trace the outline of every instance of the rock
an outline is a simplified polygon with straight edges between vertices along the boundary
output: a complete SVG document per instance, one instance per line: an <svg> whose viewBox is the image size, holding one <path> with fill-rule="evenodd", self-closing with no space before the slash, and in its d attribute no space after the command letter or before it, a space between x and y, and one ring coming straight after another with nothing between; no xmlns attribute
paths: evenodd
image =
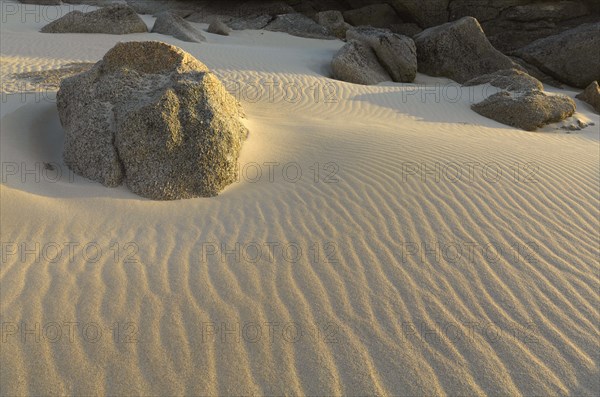
<svg viewBox="0 0 600 397"><path fill-rule="evenodd" d="M389 29L394 33L400 34L412 38L423 31L417 24L411 23L404 23L400 24L395 24L390 26Z"/></svg>
<svg viewBox="0 0 600 397"><path fill-rule="evenodd" d="M589 11L585 5L581 3L573 1L557 1L553 2L546 2L521 5L509 8L500 14L504 19L516 21L525 22L542 20L555 21L565 20L586 15Z"/></svg>
<svg viewBox="0 0 600 397"><path fill-rule="evenodd" d="M167 200L212 196L237 179L237 158L248 131L239 120L241 109L238 103L204 64L179 48L160 42L128 42L117 44L89 71L63 81L57 96L57 103L60 119L65 131L64 159L67 165L78 174L113 188L125 182L134 193L150 199Z"/></svg>
<svg viewBox="0 0 600 397"><path fill-rule="evenodd" d="M297 13L292 14L285 14L276 16L274 20L263 29L278 32L284 32L294 36L309 38L324 39L333 39L331 30L317 23L308 17Z"/></svg>
<svg viewBox="0 0 600 397"><path fill-rule="evenodd" d="M178 15L169 11L167 11L159 14L155 22L152 32L172 36L180 40L188 42L202 42L206 40L204 36L192 25L187 21Z"/></svg>
<svg viewBox="0 0 600 397"><path fill-rule="evenodd" d="M490 44L476 19L469 17L464 17L457 21L448 23L425 30L414 38L417 48L419 71L432 76L444 76L461 83L468 81L476 77L494 72L499 70L512 68L521 69L515 62L497 50Z"/></svg>
<svg viewBox="0 0 600 397"><path fill-rule="evenodd" d="M43 27L40 32L47 33L94 33L117 34L144 33L148 32L148 28L144 22L135 12L132 8L126 5L118 4L96 10L91 12L85 13L78 11L73 11Z"/></svg>
<svg viewBox="0 0 600 397"><path fill-rule="evenodd" d="M517 51L515 55L538 68L545 73L567 84L577 87L584 88L594 81L600 80L600 23L585 24L573 29L568 30L562 33L538 40Z"/></svg>
<svg viewBox="0 0 600 397"><path fill-rule="evenodd" d="M404 82L409 83L415 80L417 72L417 56L415 43L411 38L393 33L386 29L382 29L367 27L359 27L348 30L346 39L359 41L370 47L374 52L379 61L395 82Z"/></svg>
<svg viewBox="0 0 600 397"><path fill-rule="evenodd" d="M231 29L224 23L220 20L219 19L215 19L209 26L207 30L207 32L211 33L225 36L229 36Z"/></svg>
<svg viewBox="0 0 600 397"><path fill-rule="evenodd" d="M271 15L263 15L248 17L242 17L236 18L232 20L227 25L234 30L259 30L264 28L274 19Z"/></svg>
<svg viewBox="0 0 600 397"><path fill-rule="evenodd" d="M563 83L562 83L548 75L543 72L536 67L528 63L520 58L514 56L510 56L512 60L517 63L531 76L539 80L544 84L550 85L558 88L562 88L564 87Z"/></svg>
<svg viewBox="0 0 600 397"><path fill-rule="evenodd" d="M465 86L472 86L484 84L489 84L495 87L511 91L543 90L543 85L540 81L526 73L516 69L505 69L493 73L480 76L468 81L469 82L464 83Z"/></svg>
<svg viewBox="0 0 600 397"><path fill-rule="evenodd" d="M594 81L581 93L575 97L587 103L592 106L596 112L600 114L600 87L597 81Z"/></svg>
<svg viewBox="0 0 600 397"><path fill-rule="evenodd" d="M570 98L564 95L549 95L541 91L533 90L519 93L503 91L489 97L485 100L472 106L473 110L483 116L492 119L501 123L529 131L533 131L545 125L561 121L573 115L576 109L575 102Z"/></svg>
<svg viewBox="0 0 600 397"><path fill-rule="evenodd" d="M449 0L390 0L389 2L396 10L400 15L407 14L422 27L426 28L436 26L444 23L448 21L448 12Z"/></svg>
<svg viewBox="0 0 600 397"><path fill-rule="evenodd" d="M356 84L371 85L377 84L386 81L391 81L391 77L383 67L379 63L375 54L371 48L362 42L351 40L343 47L338 52L334 57L331 66L334 78L340 80Z"/></svg>
<svg viewBox="0 0 600 397"><path fill-rule="evenodd" d="M331 10L333 11L325 11L316 13L315 20L321 25L327 28L338 38L343 39L346 37L346 33L349 28L351 28L351 25L345 22L343 15L340 11Z"/></svg>
<svg viewBox="0 0 600 397"><path fill-rule="evenodd" d="M346 11L342 14L345 20L352 25L357 26L387 27L391 25L400 23L401 21L393 7L388 4L373 4L360 8Z"/></svg>

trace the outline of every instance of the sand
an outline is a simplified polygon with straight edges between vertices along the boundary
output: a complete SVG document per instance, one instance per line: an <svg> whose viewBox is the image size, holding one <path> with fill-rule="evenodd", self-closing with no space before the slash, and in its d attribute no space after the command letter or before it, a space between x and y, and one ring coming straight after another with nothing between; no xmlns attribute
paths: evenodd
<svg viewBox="0 0 600 397"><path fill-rule="evenodd" d="M243 31L224 37L204 33L208 43L195 44L152 33L123 36L37 33L47 21L25 20L10 11L0 28L2 93L0 153L2 159L0 277L0 395L382 395L397 396L470 395L600 395L599 344L599 117L578 99L579 116L596 125L570 134L552 125L539 132L519 131L479 116L468 107L493 91L488 87L460 88L450 81L419 75L416 84L383 84L366 88L328 78L330 58L344 43L297 38L275 32ZM241 178L216 198L154 203L131 194L125 187L110 189L71 174L61 159L63 134L54 101L56 92L16 78L14 74L59 68L70 63L98 61L119 40L161 40L181 47L209 66L242 101L251 133L240 158ZM552 89L575 97L577 91Z"/></svg>

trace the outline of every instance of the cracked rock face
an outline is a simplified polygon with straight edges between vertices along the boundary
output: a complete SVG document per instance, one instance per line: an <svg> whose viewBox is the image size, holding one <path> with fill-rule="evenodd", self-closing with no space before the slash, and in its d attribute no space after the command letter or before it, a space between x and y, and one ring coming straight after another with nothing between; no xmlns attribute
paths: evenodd
<svg viewBox="0 0 600 397"><path fill-rule="evenodd" d="M240 121L242 113L239 103L226 90L221 82L199 61L179 48L160 42L131 42L117 44L89 71L63 81L57 96L57 103L61 122L65 130L64 160L75 173L114 188L124 183L137 195L156 200L170 200L214 196L237 178L237 160L248 131Z"/></svg>

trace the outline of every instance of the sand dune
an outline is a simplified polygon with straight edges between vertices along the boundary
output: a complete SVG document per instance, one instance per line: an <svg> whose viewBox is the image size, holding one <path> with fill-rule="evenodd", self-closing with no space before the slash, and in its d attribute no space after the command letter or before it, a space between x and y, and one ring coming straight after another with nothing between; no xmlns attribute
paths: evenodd
<svg viewBox="0 0 600 397"><path fill-rule="evenodd" d="M189 44L162 35L42 35L38 25L8 20L1 34L3 95L1 130L2 184L0 189L2 250L0 301L1 324L0 391L2 395L531 395L599 395L598 305L599 203L598 117L578 102L581 113L597 125L571 135L551 127L537 133L516 130L483 118L469 109L469 102L483 96L483 87L459 92L446 80L419 75L415 85L358 86L328 79L328 62L342 42L294 38L281 33L244 31L227 38L206 34L209 43ZM119 40L158 39L183 47L208 65L242 101L251 134L242 151L240 180L215 198L168 202L144 201L124 188L109 189L71 174L62 162L62 132L52 93L22 95L13 73L57 67L72 62L95 62Z"/></svg>

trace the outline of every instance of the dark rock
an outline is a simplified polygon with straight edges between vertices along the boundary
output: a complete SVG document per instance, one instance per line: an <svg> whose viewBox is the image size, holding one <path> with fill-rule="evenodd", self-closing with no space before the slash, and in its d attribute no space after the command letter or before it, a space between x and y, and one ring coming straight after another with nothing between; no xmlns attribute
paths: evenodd
<svg viewBox="0 0 600 397"><path fill-rule="evenodd" d="M545 73L567 84L577 87L584 88L594 81L600 79L600 23L586 24L553 36L538 40L516 52L515 55L523 59L527 62L537 67Z"/></svg>
<svg viewBox="0 0 600 397"><path fill-rule="evenodd" d="M294 14L285 14L276 16L274 20L265 27L265 30L280 32L284 32L294 36L310 38L325 39L333 39L332 32L327 28L317 23L308 17L301 14L296 13Z"/></svg>
<svg viewBox="0 0 600 397"><path fill-rule="evenodd" d="M466 17L456 21L425 30L414 38L417 48L419 71L432 76L444 76L461 83L468 81L476 77L504 69L522 69L509 58L494 48L487 39L476 19L470 17Z"/></svg>

